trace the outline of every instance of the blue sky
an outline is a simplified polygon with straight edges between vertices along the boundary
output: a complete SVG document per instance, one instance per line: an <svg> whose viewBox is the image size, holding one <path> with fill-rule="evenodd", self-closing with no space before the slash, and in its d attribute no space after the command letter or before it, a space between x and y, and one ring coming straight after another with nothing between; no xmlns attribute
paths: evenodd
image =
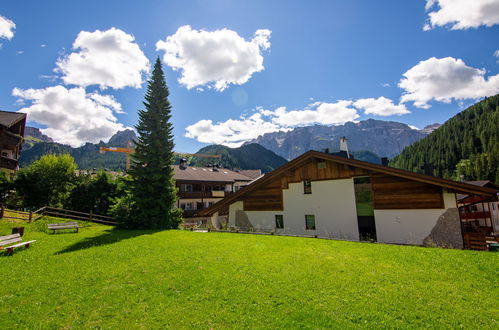
<svg viewBox="0 0 499 330"><path fill-rule="evenodd" d="M172 118L177 151L192 152L207 144L218 143L235 146L262 133L316 124L334 125L371 118L398 121L420 128L435 122L441 123L485 96L499 94L499 1L493 0L287 1L86 1L1 1L0 6L0 110L28 112L29 125L39 127L57 141L76 146L88 141L106 140L116 131L137 124L137 110L141 108L147 80L153 61L159 56L163 62L173 110Z"/></svg>

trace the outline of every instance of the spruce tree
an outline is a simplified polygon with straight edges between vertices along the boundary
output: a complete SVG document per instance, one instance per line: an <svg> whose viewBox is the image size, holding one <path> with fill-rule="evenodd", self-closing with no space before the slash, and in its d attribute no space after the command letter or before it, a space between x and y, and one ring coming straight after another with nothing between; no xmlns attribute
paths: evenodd
<svg viewBox="0 0 499 330"><path fill-rule="evenodd" d="M144 110L139 110L139 121L136 127L138 134L138 138L135 144L135 151L132 157L132 163L129 172L131 178L130 191L131 207L129 215L125 221L125 226L133 228L163 228L168 229L177 228L181 220L181 210L175 207L177 199L175 183L173 176L173 170L171 166L174 160L174 144L172 131L173 127L170 121L171 115L171 106L168 100L169 93L166 83L160 60L157 58L145 95Z"/></svg>

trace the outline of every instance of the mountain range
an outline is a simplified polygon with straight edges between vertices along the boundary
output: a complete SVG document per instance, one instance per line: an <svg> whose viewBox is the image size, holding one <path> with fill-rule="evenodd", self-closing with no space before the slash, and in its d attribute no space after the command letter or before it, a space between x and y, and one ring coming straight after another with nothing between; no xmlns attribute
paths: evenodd
<svg viewBox="0 0 499 330"><path fill-rule="evenodd" d="M414 129L405 124L397 122L369 119L357 122L348 122L343 125L333 126L318 125L303 127L299 127L289 131L282 132L267 133L246 143L257 143L285 158L290 160L300 155L309 150L314 150L323 151L325 148L336 152L339 148L339 139L345 136L348 140L348 149L355 155L355 151L361 151L373 153L380 157L393 157L400 153L405 147L425 137L441 125L433 124L428 126L421 130ZM365 160L361 158L357 157L358 159Z"/></svg>
<svg viewBox="0 0 499 330"><path fill-rule="evenodd" d="M439 125L435 124L420 130L413 129L405 124L394 122L369 119L355 123L351 122L337 126L326 126L318 125L306 127L299 127L287 132L279 132L264 134L238 148L230 148L220 145L207 146L199 150L198 153L222 155L222 165L229 168L252 169L260 169L264 172L268 172L311 149L322 151L327 148L332 152L339 150L339 138L345 135L348 139L349 152L357 159L380 164L380 156L394 157L405 147L425 137ZM105 168L113 170L123 170L125 166L125 154L109 152L100 155L99 147L126 147L129 141L136 139L135 131L131 130L121 131L112 136L108 142L89 143L77 148L54 142L50 137L43 135L39 129L26 126L25 139L20 159L20 165L25 166L45 154L53 153L57 154L68 153L72 155L80 169ZM210 158L189 157L190 163L195 166L202 166L214 161Z"/></svg>

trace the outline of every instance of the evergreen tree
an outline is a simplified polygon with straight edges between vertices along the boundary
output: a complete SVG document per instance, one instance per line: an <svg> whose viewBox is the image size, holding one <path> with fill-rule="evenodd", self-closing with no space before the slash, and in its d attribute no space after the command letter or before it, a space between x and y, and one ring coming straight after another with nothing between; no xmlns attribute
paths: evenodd
<svg viewBox="0 0 499 330"><path fill-rule="evenodd" d="M177 199L177 193L173 176L173 170L171 166L174 160L174 155L173 151L174 145L172 130L173 128L170 122L171 114L171 106L168 100L169 93L159 58L156 61L148 86L144 101L145 110L139 110L139 122L137 126L138 138L135 145L135 152L132 157L132 163L129 172L131 177L130 188L130 214L124 220L125 227L138 228L177 228L181 220L181 210L175 207Z"/></svg>

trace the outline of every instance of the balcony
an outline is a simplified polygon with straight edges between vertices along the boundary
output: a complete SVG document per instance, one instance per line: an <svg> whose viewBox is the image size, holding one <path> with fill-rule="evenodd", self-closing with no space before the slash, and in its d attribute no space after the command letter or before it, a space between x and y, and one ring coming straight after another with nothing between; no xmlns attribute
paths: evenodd
<svg viewBox="0 0 499 330"><path fill-rule="evenodd" d="M1 156L0 159L0 168L3 168L11 170L16 170L18 166L18 162L17 160L6 157Z"/></svg>
<svg viewBox="0 0 499 330"><path fill-rule="evenodd" d="M178 194L179 198L184 199L190 199L211 198L223 198L229 195L232 192L218 191L190 191L192 192L179 191Z"/></svg>

